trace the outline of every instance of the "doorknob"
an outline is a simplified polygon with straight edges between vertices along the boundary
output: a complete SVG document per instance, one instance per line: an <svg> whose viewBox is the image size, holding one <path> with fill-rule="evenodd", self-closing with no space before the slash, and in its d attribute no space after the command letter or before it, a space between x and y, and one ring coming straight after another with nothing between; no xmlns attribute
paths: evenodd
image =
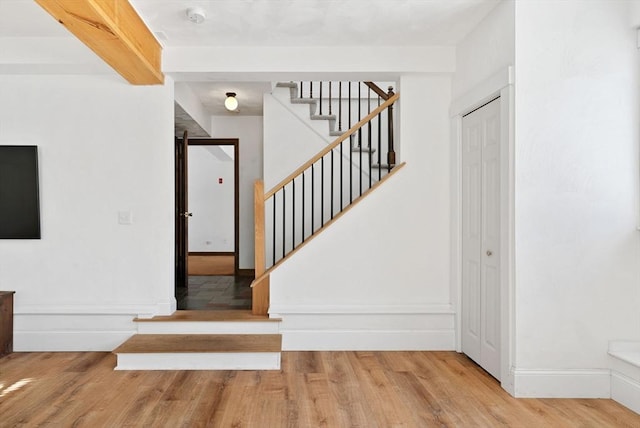
<svg viewBox="0 0 640 428"><path fill-rule="evenodd" d="M486 253L487 256L491 256L492 255L492 251L491 250L487 250Z"/></svg>
<svg viewBox="0 0 640 428"><path fill-rule="evenodd" d="M189 212L185 212L181 214L186 218L187 217L192 217L193 214Z"/></svg>

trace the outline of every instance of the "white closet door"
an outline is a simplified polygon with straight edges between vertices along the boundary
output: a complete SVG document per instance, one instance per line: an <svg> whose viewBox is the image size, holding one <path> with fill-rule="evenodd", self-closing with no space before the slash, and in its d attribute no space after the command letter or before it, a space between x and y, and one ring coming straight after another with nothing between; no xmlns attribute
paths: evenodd
<svg viewBox="0 0 640 428"><path fill-rule="evenodd" d="M500 100L498 99L463 117L462 126L463 133L462 148L462 336L462 351L496 378L500 379L500 265L500 181Z"/></svg>

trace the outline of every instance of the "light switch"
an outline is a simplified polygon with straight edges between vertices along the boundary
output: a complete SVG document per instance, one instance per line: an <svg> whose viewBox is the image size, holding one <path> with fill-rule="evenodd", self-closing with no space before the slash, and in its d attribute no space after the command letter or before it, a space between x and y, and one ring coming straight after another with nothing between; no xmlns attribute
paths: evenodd
<svg viewBox="0 0 640 428"><path fill-rule="evenodd" d="M122 225L129 225L133 224L133 220L131 211L119 211L118 214L118 223Z"/></svg>

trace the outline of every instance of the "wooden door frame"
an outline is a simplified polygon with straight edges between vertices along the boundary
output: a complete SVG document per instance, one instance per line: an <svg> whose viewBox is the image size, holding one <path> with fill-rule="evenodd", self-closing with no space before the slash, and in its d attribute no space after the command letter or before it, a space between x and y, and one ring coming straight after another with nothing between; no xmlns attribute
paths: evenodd
<svg viewBox="0 0 640 428"><path fill-rule="evenodd" d="M184 191L188 187L186 146L184 144L185 138L188 143L188 133L185 131L182 139L175 137L174 148L174 190L175 196L174 200L175 224L174 244L175 256L174 295L183 294L187 291L188 275L187 269L188 257L188 251L186 247L188 244L188 225L185 215L188 202L188 196ZM178 289L181 289L179 294Z"/></svg>
<svg viewBox="0 0 640 428"><path fill-rule="evenodd" d="M239 267L239 188L239 138L188 138L188 146L234 146L234 252L234 274L238 275L240 270Z"/></svg>
<svg viewBox="0 0 640 428"><path fill-rule="evenodd" d="M507 67L464 94L451 104L451 234L451 283L450 290L456 316L456 350L461 353L462 270L462 117L493 99L499 96L501 101L500 122L501 131L500 168L500 216L501 220L500 255L500 307L501 329L501 387L512 395L515 395L515 375L512 370L515 364L515 215L514 128L514 75L512 67Z"/></svg>

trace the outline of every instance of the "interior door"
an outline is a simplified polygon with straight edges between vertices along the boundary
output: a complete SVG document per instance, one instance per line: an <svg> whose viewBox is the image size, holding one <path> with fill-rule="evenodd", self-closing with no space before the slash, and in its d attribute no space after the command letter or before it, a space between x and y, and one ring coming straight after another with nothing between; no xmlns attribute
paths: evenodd
<svg viewBox="0 0 640 428"><path fill-rule="evenodd" d="M188 282L188 220L189 216L188 207L188 142L188 134L185 130L182 139L176 139L175 148L175 236L175 256L176 254L175 279L176 292L178 295L181 289L186 290Z"/></svg>
<svg viewBox="0 0 640 428"><path fill-rule="evenodd" d="M499 98L463 117L462 124L462 334L462 351L475 361L495 378L500 379L500 265L500 162L500 102Z"/></svg>

